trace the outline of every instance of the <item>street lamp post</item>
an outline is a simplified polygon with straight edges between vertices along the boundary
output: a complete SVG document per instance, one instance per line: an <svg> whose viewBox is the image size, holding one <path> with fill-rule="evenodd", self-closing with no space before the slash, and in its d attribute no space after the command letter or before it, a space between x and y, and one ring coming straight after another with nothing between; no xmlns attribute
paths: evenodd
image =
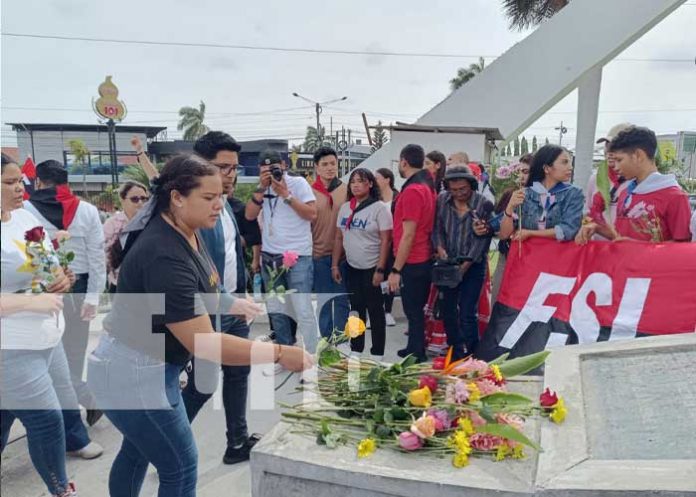
<svg viewBox="0 0 696 497"><path fill-rule="evenodd" d="M305 101L315 106L316 118L316 127L318 136L321 133L320 116L323 111L323 105L327 105L329 104L347 100L347 95L340 98L322 102L318 102L305 97L293 91L292 95Z"/></svg>

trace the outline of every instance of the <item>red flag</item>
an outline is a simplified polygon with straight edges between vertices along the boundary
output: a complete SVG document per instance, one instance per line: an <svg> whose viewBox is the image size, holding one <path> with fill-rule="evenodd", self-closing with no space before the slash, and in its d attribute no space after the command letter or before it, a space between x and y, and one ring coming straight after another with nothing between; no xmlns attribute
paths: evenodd
<svg viewBox="0 0 696 497"><path fill-rule="evenodd" d="M25 189L24 194L24 199L27 200L34 191L34 182L36 178L36 168L34 163L31 157L27 157L27 158L21 169L23 177L23 181Z"/></svg>

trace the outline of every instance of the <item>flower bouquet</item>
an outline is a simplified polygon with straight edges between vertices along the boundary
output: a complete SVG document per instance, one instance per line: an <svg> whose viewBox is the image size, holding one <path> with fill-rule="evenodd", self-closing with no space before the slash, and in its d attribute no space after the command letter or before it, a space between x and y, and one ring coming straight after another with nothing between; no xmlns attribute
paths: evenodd
<svg viewBox="0 0 696 497"><path fill-rule="evenodd" d="M22 272L33 273L31 284L31 288L27 291L21 293L41 293L46 292L48 287L55 282L57 275L61 266L61 262L55 250L50 246L45 243L46 235L43 227L37 226L25 232L25 243L21 243L15 242L26 255L26 261L17 271Z"/></svg>
<svg viewBox="0 0 696 497"><path fill-rule="evenodd" d="M499 461L507 458L520 459L525 457L524 448L541 449L524 434L524 424L531 416L544 416L556 423L562 423L567 413L563 399L547 388L537 400L508 390L510 378L529 372L543 364L549 351L509 360L507 354L489 363L471 358L451 362L451 354L433 364L416 364L415 358L410 356L395 364L389 365L346 357L336 346L364 329L355 317L343 334L329 340L323 339L318 349L319 378L316 384L301 387L316 394L316 400L296 405L284 405L283 417L293 424L293 432L315 436L318 444L332 448L348 444L355 445L358 458L367 457L378 449L423 453L449 458L456 468L467 466L470 457L489 457Z"/></svg>

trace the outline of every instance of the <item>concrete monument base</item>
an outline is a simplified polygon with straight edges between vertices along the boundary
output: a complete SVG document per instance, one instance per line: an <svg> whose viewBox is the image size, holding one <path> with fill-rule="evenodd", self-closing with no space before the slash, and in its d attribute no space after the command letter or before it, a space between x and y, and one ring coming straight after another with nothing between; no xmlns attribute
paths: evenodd
<svg viewBox="0 0 696 497"><path fill-rule="evenodd" d="M508 460L501 462L472 458L469 466L462 469L453 468L448 460L421 454L404 454L388 450L379 450L368 458L357 460L355 447L342 447L333 450L317 445L312 437L291 433L291 424L280 423L256 445L251 458L253 497L323 496L374 497L401 496L424 497L428 496L513 497L522 496L595 497L632 496L696 497L696 368L696 335L680 335L565 347L554 350L547 362L543 386L541 378L522 378L510 388L535 398L545 385L557 391L565 398L569 411L565 423L559 426L544 419L530 420L525 430L528 436L540 442L545 452L537 454L528 449L526 461Z"/></svg>

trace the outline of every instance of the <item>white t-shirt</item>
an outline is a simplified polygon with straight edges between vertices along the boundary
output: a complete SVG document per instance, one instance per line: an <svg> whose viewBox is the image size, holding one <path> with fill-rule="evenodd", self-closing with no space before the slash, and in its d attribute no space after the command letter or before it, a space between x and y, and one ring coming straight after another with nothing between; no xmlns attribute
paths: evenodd
<svg viewBox="0 0 696 497"><path fill-rule="evenodd" d="M225 207L222 212L221 218L225 248L224 275L224 288L230 293L235 293L237 286L236 234L235 225Z"/></svg>
<svg viewBox="0 0 696 497"><path fill-rule="evenodd" d="M343 245L346 255L346 260L351 267L358 269L370 269L376 267L379 261L381 241L380 232L393 229L393 219L390 211L384 202L377 201L354 214L350 229L346 229L347 221L351 211L349 202L344 203L340 208L337 219L337 226L343 234Z"/></svg>
<svg viewBox="0 0 696 497"><path fill-rule="evenodd" d="M2 322L0 328L0 345L2 349L23 350L43 350L56 346L61 339L64 328L64 323L62 313L57 316L32 312L17 312L1 318ZM41 225L35 216L23 209L18 209L11 212L10 221L1 223L1 290L3 294L10 294L22 290L27 290L31 289L32 273L18 271L19 267L26 263L27 258L24 248L26 231ZM53 250L47 234L46 249Z"/></svg>
<svg viewBox="0 0 696 497"><path fill-rule="evenodd" d="M262 251L272 254L281 254L288 250L295 251L301 256L312 256L312 243L311 222L300 217L291 206L285 203L282 198L276 196L270 186L264 194L275 196L271 198L264 197L263 204L262 235ZM308 203L317 201L309 183L303 178L286 175L284 177L290 193L294 198L294 202Z"/></svg>

